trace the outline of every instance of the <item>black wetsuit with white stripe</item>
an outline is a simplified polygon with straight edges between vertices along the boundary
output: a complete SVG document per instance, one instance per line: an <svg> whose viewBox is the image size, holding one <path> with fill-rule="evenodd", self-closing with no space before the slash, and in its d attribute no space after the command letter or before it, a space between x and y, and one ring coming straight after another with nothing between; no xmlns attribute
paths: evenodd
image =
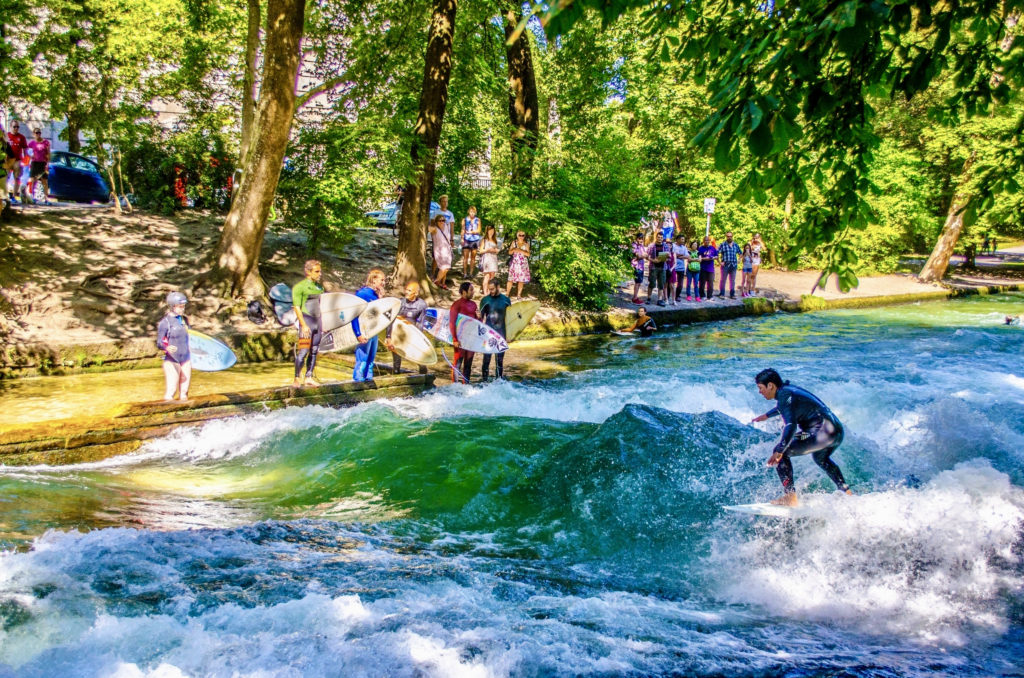
<svg viewBox="0 0 1024 678"><path fill-rule="evenodd" d="M787 383L777 390L777 406L765 414L768 418L780 415L785 423L781 438L774 451L783 455L776 469L786 492L793 492L793 471L790 457L812 454L814 460L842 492L849 489L840 469L829 457L841 445L844 435L843 426L834 413L816 396L805 390Z"/></svg>

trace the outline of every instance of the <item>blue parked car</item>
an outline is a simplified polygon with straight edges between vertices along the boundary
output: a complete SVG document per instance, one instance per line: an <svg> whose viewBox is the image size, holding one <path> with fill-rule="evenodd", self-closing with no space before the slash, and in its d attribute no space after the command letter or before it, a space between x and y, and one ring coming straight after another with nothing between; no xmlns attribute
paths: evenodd
<svg viewBox="0 0 1024 678"><path fill-rule="evenodd" d="M71 152L57 151L51 153L48 177L50 195L60 200L79 202L96 202L107 203L110 199L110 191L96 163L85 157Z"/></svg>

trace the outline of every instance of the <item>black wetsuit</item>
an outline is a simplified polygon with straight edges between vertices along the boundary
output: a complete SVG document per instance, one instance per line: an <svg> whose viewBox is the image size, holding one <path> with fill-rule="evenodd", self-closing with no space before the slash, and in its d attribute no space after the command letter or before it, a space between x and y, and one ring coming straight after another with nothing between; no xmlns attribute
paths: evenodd
<svg viewBox="0 0 1024 678"><path fill-rule="evenodd" d="M657 328L653 318L647 316L643 324L638 328L642 337L650 337Z"/></svg>
<svg viewBox="0 0 1024 678"><path fill-rule="evenodd" d="M781 416L785 423L781 438L773 451L782 453L782 458L776 468L786 492L793 492L793 469L790 457L812 454L814 460L842 492L848 489L840 469L829 457L841 445L844 435L843 426L833 412L817 397L806 390L787 384L778 389L777 396L778 405L767 413L767 417Z"/></svg>
<svg viewBox="0 0 1024 678"><path fill-rule="evenodd" d="M494 329L504 338L506 337L505 317L507 309L511 306L511 299L500 293L496 296L489 294L483 297L479 306L481 318L486 325ZM496 378L503 379L503 370L504 352L494 354ZM492 355L484 353L483 357L482 370L482 379L487 382L489 375L489 371Z"/></svg>

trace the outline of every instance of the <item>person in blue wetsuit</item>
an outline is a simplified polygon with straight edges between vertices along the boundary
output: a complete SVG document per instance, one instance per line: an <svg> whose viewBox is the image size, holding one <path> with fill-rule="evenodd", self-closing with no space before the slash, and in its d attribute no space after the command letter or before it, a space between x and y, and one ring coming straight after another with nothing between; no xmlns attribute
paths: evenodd
<svg viewBox="0 0 1024 678"><path fill-rule="evenodd" d="M769 368L757 373L755 380L760 394L767 400L777 399L776 407L752 420L757 423L779 415L785 422L781 438L768 461L768 466L776 468L784 489L784 495L771 503L791 506L797 505L798 501L794 485L791 457L809 454L842 492L852 494L839 468L830 458L843 441L844 429L837 417L821 400L809 392L783 381L776 370Z"/></svg>
<svg viewBox="0 0 1024 678"><path fill-rule="evenodd" d="M353 380L359 382L373 379L373 367L378 345L378 337L366 337L362 334L357 317L352 323L352 327L359 344L355 350L355 364L353 372ZM378 299L383 292L386 276L381 269L374 268L369 271L365 285L356 292L357 296L369 303Z"/></svg>
<svg viewBox="0 0 1024 678"><path fill-rule="evenodd" d="M177 391L180 401L188 401L188 390L190 385L191 371L190 351L188 334L189 324L184 312L187 299L181 292L171 292L167 296L168 311L159 323L157 331L157 348L164 353L163 368L165 379L165 400L173 400Z"/></svg>

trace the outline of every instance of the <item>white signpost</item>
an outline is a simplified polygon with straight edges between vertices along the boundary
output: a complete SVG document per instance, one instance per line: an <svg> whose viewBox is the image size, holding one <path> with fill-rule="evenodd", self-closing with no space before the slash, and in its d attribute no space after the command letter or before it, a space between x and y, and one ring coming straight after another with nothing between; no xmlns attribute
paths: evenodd
<svg viewBox="0 0 1024 678"><path fill-rule="evenodd" d="M710 233L711 216L715 210L716 202L716 198L706 198L704 201L704 210L707 216L706 232L704 236L708 237Z"/></svg>

